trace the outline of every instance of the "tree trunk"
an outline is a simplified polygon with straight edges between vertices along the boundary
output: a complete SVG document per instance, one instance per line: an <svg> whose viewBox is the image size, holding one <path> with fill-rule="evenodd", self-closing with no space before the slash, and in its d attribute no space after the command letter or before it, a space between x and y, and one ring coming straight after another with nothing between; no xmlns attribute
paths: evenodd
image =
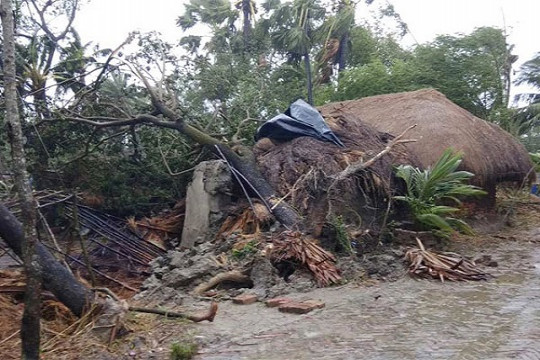
<svg viewBox="0 0 540 360"><path fill-rule="evenodd" d="M310 60L309 52L307 50L304 55L304 61L306 74L307 88L308 103L313 106L313 93L312 76Z"/></svg>
<svg viewBox="0 0 540 360"><path fill-rule="evenodd" d="M24 261L26 276L25 306L21 325L22 355L23 359L39 359L40 335L40 300L41 282L38 262L35 256L36 226L36 207L26 167L26 162L23 145L22 127L18 110L15 58L15 46L13 8L11 0L1 0L0 14L2 22L4 59L4 85L6 117L9 128L13 162L13 169L15 176L15 182L20 200L24 226L24 236L21 232L20 240L22 245L19 254Z"/></svg>
<svg viewBox="0 0 540 360"><path fill-rule="evenodd" d="M36 255L43 281L43 286L52 293L77 316L82 316L93 300L93 296L92 291L83 285L63 266L54 257L40 242L35 243L36 251ZM22 226L15 216L2 204L0 204L0 236L15 253L21 258L23 251L24 234Z"/></svg>
<svg viewBox="0 0 540 360"><path fill-rule="evenodd" d="M307 90L308 103L313 106L313 90L312 75L310 59L310 46L306 43L304 50L304 55L303 53L305 70L306 74ZM309 29L310 21L310 11L308 7L306 10L306 16L304 26L304 31L306 38L309 38L310 32L310 27Z"/></svg>
<svg viewBox="0 0 540 360"><path fill-rule="evenodd" d="M249 51L251 36L251 0L242 0L241 7L242 7L243 19L243 37L244 51L247 52Z"/></svg>
<svg viewBox="0 0 540 360"><path fill-rule="evenodd" d="M347 58L348 54L348 48L349 36L348 32L341 37L339 45L338 54L338 74L339 74L346 69Z"/></svg>
<svg viewBox="0 0 540 360"><path fill-rule="evenodd" d="M272 212L274 216L281 224L290 229L303 230L303 223L301 218L297 212L284 201L279 201L273 188L259 170L253 157L249 156L240 157L227 146L221 145L220 148L223 153L231 164L252 184L255 189L268 204L273 208Z"/></svg>
<svg viewBox="0 0 540 360"><path fill-rule="evenodd" d="M210 150L216 153L215 146L218 146L227 159L231 164L235 168L252 184L255 189L271 207L273 207L272 213L279 222L286 227L303 230L302 220L298 213L284 201L278 202L277 194L259 170L256 164L252 153L246 155L241 157L230 148L216 139L183 122L175 122L172 127L199 144L210 146ZM171 120L177 119L174 114L162 109L162 113Z"/></svg>

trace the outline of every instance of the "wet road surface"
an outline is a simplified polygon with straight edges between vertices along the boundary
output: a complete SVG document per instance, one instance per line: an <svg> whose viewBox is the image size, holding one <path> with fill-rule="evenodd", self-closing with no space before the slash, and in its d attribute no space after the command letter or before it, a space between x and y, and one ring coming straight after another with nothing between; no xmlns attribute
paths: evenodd
<svg viewBox="0 0 540 360"><path fill-rule="evenodd" d="M540 244L533 239L540 238L540 229L527 241L513 241L482 249L481 253L490 253L499 264L498 268L487 268L496 278L488 282L448 283L424 280L413 280L406 275L394 282L377 284L373 286L349 285L338 288L318 289L309 293L292 295L296 299L320 299L326 303L326 308L303 315L284 314L261 303L244 306L235 305L228 302L220 305L220 311L215 323L198 325L198 340L204 344L197 358L210 360L239 359L382 359L540 359Z"/></svg>

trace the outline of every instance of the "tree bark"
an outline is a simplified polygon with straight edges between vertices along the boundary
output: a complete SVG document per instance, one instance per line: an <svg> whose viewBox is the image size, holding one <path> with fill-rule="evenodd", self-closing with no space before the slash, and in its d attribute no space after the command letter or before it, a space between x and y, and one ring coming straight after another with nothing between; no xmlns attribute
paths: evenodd
<svg viewBox="0 0 540 360"><path fill-rule="evenodd" d="M36 255L43 281L43 286L52 293L77 316L82 316L93 300L93 295L92 291L80 283L65 267L61 265L51 253L40 243L36 242ZM23 250L24 235L22 225L12 213L2 204L0 204L0 236L15 253L21 258Z"/></svg>
<svg viewBox="0 0 540 360"><path fill-rule="evenodd" d="M13 162L13 169L15 176L15 182L20 200L24 226L24 233L20 238L21 244L20 255L24 261L26 276L25 305L21 325L22 355L23 359L39 359L40 335L40 302L41 282L39 268L35 256L36 224L36 207L26 167L26 162L23 145L22 127L18 109L15 57L15 43L13 9L11 0L1 0L0 16L2 21L4 62L4 88L6 115L5 115L9 128Z"/></svg>

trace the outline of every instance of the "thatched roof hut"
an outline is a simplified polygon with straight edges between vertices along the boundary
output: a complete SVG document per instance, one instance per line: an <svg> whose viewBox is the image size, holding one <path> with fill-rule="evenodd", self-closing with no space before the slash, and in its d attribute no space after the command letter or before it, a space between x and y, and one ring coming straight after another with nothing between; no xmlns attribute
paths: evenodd
<svg viewBox="0 0 540 360"><path fill-rule="evenodd" d="M412 124L418 124L416 128L411 130L405 137L418 140L417 142L406 144L407 149L416 156L424 168L434 164L446 148L451 148L463 152L464 158L461 168L475 174L473 182L485 188L491 194L490 198L494 201L496 183L510 181L520 185L525 181L533 179L535 174L531 172L532 164L525 148L511 135L494 124L478 118L449 100L441 93L432 89L424 89L419 91L390 94L328 104L319 108L324 117L337 113L352 114L378 130L396 136Z"/></svg>

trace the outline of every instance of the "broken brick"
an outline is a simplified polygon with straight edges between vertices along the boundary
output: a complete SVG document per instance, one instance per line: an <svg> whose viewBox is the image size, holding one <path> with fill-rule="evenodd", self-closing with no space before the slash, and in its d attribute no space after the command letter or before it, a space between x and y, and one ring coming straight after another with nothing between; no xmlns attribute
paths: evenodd
<svg viewBox="0 0 540 360"><path fill-rule="evenodd" d="M251 304L257 302L258 299L256 295L252 294L242 294L232 299L233 303L242 305L246 305Z"/></svg>
<svg viewBox="0 0 540 360"><path fill-rule="evenodd" d="M317 300L308 300L303 302L303 303L306 304L313 306L316 309L321 309L325 307L325 303L321 301Z"/></svg>
<svg viewBox="0 0 540 360"><path fill-rule="evenodd" d="M278 307L279 311L287 313L301 314L305 314L313 310L322 308L326 305L322 302L314 300L309 300L302 302L288 302L283 304Z"/></svg>
<svg viewBox="0 0 540 360"><path fill-rule="evenodd" d="M288 298L282 297L277 297L279 298L275 298L267 300L265 303L267 307L277 307L289 302L292 302L293 300Z"/></svg>

